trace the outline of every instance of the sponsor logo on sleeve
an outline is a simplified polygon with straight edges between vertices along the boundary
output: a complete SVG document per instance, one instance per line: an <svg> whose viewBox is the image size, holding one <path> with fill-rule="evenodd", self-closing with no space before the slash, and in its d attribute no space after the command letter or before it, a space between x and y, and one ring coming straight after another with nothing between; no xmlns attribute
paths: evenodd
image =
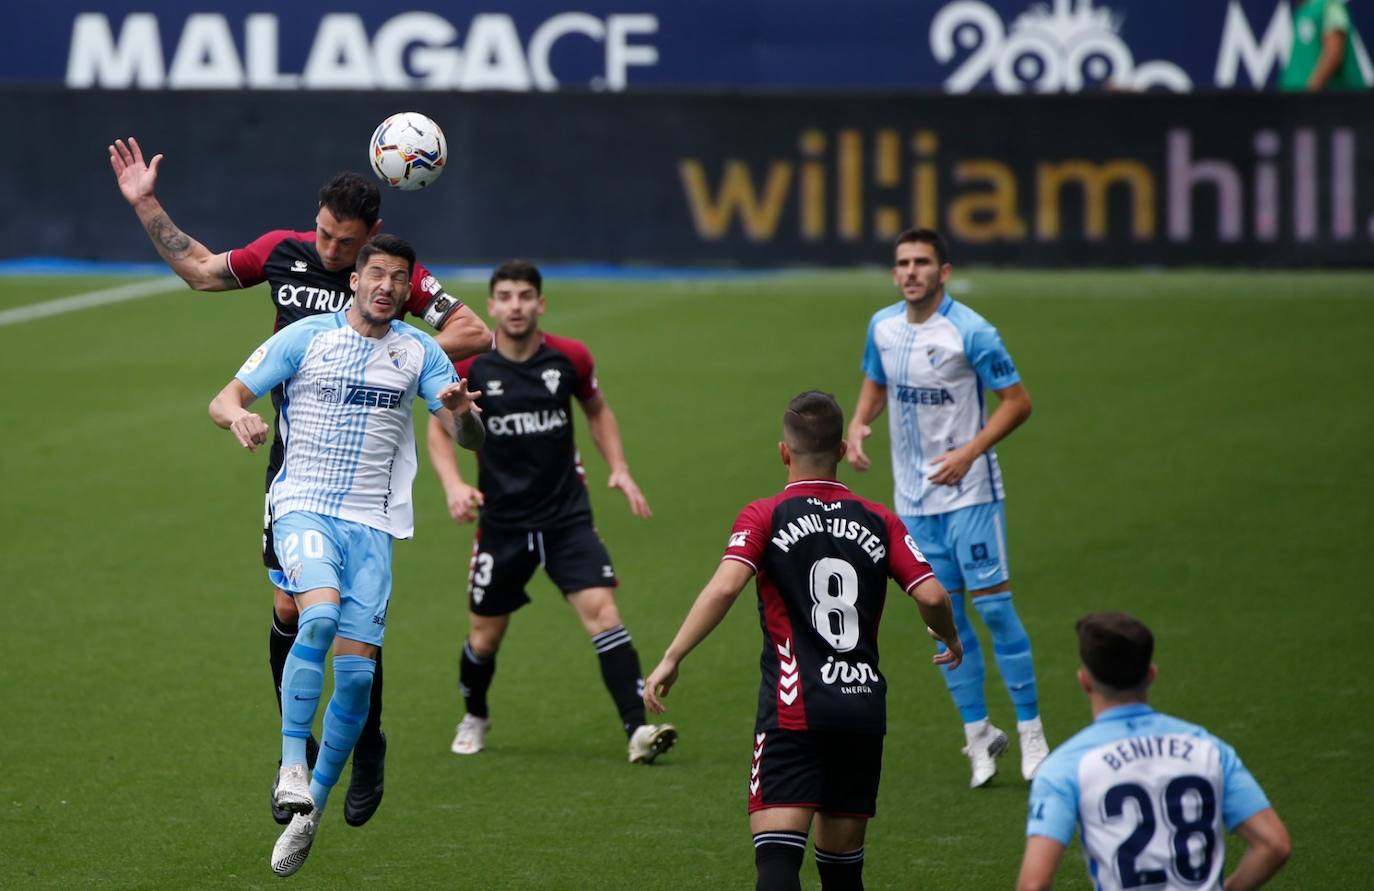
<svg viewBox="0 0 1374 891"><path fill-rule="evenodd" d="M748 534L749 530L741 530L732 533L729 540L728 548L736 548L746 546Z"/></svg>
<svg viewBox="0 0 1374 891"><path fill-rule="evenodd" d="M243 364L238 374L249 374L256 369L267 355L267 351L265 346L259 346Z"/></svg>
<svg viewBox="0 0 1374 891"><path fill-rule="evenodd" d="M919 548L910 535L905 535L904 540L905 544L916 559L923 563L929 563Z"/></svg>

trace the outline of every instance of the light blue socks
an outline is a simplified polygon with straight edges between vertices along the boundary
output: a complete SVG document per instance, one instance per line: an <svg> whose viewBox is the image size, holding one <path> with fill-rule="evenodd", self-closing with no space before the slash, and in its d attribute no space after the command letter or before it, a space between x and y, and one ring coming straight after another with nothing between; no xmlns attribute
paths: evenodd
<svg viewBox="0 0 1374 891"><path fill-rule="evenodd" d="M320 748L310 785L310 792L317 809L323 810L331 790L338 781L341 771L360 735L369 710L370 693L376 668L375 660L362 656L340 655L333 658L334 678L334 691L325 714Z"/></svg>
<svg viewBox="0 0 1374 891"><path fill-rule="evenodd" d="M283 669L281 699L282 710L283 766L306 764L306 743L323 688L324 659L337 632L341 607L332 603L319 603L306 608L299 616L297 637L289 652Z"/></svg>
<svg viewBox="0 0 1374 891"><path fill-rule="evenodd" d="M940 671L964 723L968 724L988 717L984 689L985 669L983 656L978 638L967 617L964 602L965 596L960 592L950 595L956 629L964 650L963 660L959 667L951 671ZM940 645L938 650L943 651L944 647Z"/></svg>
<svg viewBox="0 0 1374 891"><path fill-rule="evenodd" d="M1028 721L1039 716L1037 690L1029 638L1013 606L1011 591L972 598L974 605L992 636L995 659L1015 709L1019 721Z"/></svg>

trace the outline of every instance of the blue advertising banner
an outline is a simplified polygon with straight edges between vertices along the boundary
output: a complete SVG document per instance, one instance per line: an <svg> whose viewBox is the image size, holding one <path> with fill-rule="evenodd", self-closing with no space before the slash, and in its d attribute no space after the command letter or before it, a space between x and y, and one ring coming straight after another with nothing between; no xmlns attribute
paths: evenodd
<svg viewBox="0 0 1374 891"><path fill-rule="evenodd" d="M566 2L562 0L523 0L518 4L451 2L425 10L397 11L385 4L305 0L268 12L258 1L224 0L188 7L177 0L83 2L52 0L24 7L23 25L0 30L0 84L61 85L77 89L363 89L473 91L516 91L741 88L911 89L1051 93L1103 89L1188 91L1272 86L1287 55L1293 28L1290 0L807 0L651 0ZM1348 7L1356 31L1374 39L1374 0L1350 0ZM1374 74L1364 43L1354 47L1368 83Z"/></svg>

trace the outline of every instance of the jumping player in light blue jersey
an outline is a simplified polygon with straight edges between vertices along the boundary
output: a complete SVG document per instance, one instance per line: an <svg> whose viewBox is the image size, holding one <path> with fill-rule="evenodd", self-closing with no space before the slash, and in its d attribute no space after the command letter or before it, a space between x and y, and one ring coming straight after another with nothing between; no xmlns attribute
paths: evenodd
<svg viewBox="0 0 1374 891"><path fill-rule="evenodd" d="M1090 613L1077 622L1080 658L1078 682L1090 700L1094 722L1055 750L1039 768L1031 789L1026 847L1018 884L1019 891L1042 891L1052 886L1053 876L1078 823L1089 874L1097 891L1137 888L1246 890L1260 887L1284 865L1292 848L1286 827L1232 747L1199 726L1153 711L1145 700L1158 671L1152 662L1153 635L1145 625L1124 613ZM1231 876L1222 883L1225 832L1240 834L1248 846Z"/></svg>
<svg viewBox="0 0 1374 891"><path fill-rule="evenodd" d="M282 682L282 761L274 804L295 814L274 847L270 865L277 875L290 876L303 865L316 835L323 809L366 720L377 653L382 643L391 584L391 541L413 536L411 489L417 462L410 405L420 397L466 449L479 447L485 437L475 400L434 338L400 321L415 262L414 250L398 237L379 234L360 250L350 284L357 296L347 311L306 318L285 327L257 349L210 405L210 417L250 451L268 441L268 426L247 407L278 384L285 384L280 420L285 459L269 490L275 545L286 589L300 611L299 632L287 659ZM323 687L324 658L333 645L335 685L323 722L323 738L313 774L307 768L306 747Z"/></svg>
<svg viewBox="0 0 1374 891"><path fill-rule="evenodd" d="M904 301L876 312L869 325L862 365L864 378L848 434L848 461L858 472L872 465L862 446L876 417L889 408L896 510L950 594L965 658L959 668L942 674L963 720L973 789L987 784L997 772L997 759L1008 749L1008 736L990 723L984 689L984 661L978 638L967 615L963 594L966 590L992 636L995 659L1016 711L1023 775L1028 781L1049 752L1041 721L1029 638L1012 603L1001 473L993 447L1031 415L1031 400L996 329L974 311L944 293L951 270L944 238L930 229L910 229L896 239L893 279ZM997 395L998 405L989 415L985 403L988 390Z"/></svg>

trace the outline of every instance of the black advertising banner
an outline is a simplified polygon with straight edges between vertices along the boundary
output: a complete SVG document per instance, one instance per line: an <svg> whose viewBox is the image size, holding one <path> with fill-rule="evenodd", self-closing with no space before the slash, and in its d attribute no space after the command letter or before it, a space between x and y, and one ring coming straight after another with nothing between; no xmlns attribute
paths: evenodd
<svg viewBox="0 0 1374 891"><path fill-rule="evenodd" d="M103 92L19 90L0 93L0 109L27 132L52 134L38 169L12 163L0 177L0 194L11 219L0 253L7 257L47 256L125 261L156 259L115 185L104 147L115 137L137 135L148 153L165 153L158 193L175 222L216 251L236 246L271 228L312 228L318 185L341 169L367 170L366 141L378 121L398 110L420 110L441 123L449 140L448 168L434 187L418 193L385 192L384 227L414 241L427 262L490 262L517 255L544 260L750 265L886 263L892 237L908 224L930 225L947 233L958 262L1027 265L1374 265L1374 95L1287 96L1219 93L1032 96L867 94L511 94L276 92Z"/></svg>

